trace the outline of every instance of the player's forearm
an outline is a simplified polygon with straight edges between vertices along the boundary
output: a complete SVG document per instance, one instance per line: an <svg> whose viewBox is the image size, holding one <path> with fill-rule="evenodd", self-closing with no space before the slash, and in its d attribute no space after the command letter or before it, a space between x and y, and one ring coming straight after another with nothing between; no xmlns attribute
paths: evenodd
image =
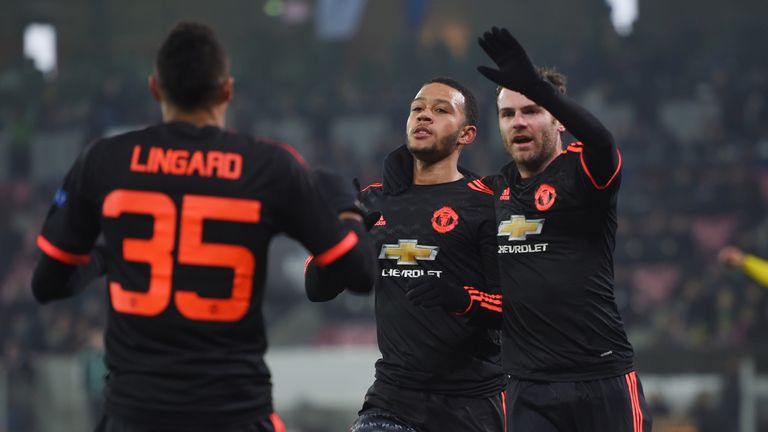
<svg viewBox="0 0 768 432"><path fill-rule="evenodd" d="M78 265L73 265L64 263L51 258L46 255L42 255L34 271L31 284L33 294L36 300L41 303L46 303L55 300L72 297L80 291L95 278L90 268L92 264Z"/></svg>
<svg viewBox="0 0 768 432"><path fill-rule="evenodd" d="M315 264L313 257L311 257L305 268L305 292L308 299L313 302L324 302L329 301L337 297L344 289L343 281L333 279L333 274L322 276L321 271Z"/></svg>
<svg viewBox="0 0 768 432"><path fill-rule="evenodd" d="M753 255L745 255L742 267L746 274L757 282L764 286L768 287L768 261L757 257Z"/></svg>
<svg viewBox="0 0 768 432"><path fill-rule="evenodd" d="M582 152L583 160L589 174L597 185L601 187L608 184L615 175L619 166L620 158L613 136L603 124L591 113L572 99L561 93L548 83L543 82L527 96L549 111L554 117L558 119L573 136L583 144Z"/></svg>
<svg viewBox="0 0 768 432"><path fill-rule="evenodd" d="M315 259L309 263L305 272L305 290L309 299L313 301L327 301L333 299L345 288L354 292L366 293L372 290L377 273L377 264L375 254L367 233L360 222L352 220L342 220L342 226L354 232L357 237L355 246L328 265L318 265Z"/></svg>
<svg viewBox="0 0 768 432"><path fill-rule="evenodd" d="M586 146L603 149L615 148L615 143L611 133L593 114L569 97L561 93L550 84L544 81L526 96L547 110L564 125L569 132Z"/></svg>

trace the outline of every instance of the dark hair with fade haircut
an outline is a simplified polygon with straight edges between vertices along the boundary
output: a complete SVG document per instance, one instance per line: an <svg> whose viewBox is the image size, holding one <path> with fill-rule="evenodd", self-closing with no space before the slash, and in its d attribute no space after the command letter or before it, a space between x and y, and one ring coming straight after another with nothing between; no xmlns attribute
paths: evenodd
<svg viewBox="0 0 768 432"><path fill-rule="evenodd" d="M567 80L566 76L558 71L553 67L536 67L536 71L540 78L545 81L549 83L559 92L564 95L566 94L566 84ZM497 99L503 87L499 86L496 89L496 93Z"/></svg>
<svg viewBox="0 0 768 432"><path fill-rule="evenodd" d="M422 85L425 85L435 83L443 84L453 88L461 93L464 97L464 112L466 120L466 125L472 125L477 126L479 121L479 111L476 97L475 96L472 91L454 79L446 77L436 77L429 80Z"/></svg>
<svg viewBox="0 0 768 432"><path fill-rule="evenodd" d="M156 56L156 70L157 78L164 94L170 102L184 110L193 110L206 107L218 99L220 86L228 76L229 70L227 54L210 27L199 22L182 21L175 25L162 44Z"/></svg>

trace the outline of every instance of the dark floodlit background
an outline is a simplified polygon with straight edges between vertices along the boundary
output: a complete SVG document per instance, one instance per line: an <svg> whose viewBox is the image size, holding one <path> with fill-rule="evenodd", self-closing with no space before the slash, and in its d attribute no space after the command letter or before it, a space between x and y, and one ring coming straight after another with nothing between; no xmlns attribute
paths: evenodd
<svg viewBox="0 0 768 432"><path fill-rule="evenodd" d="M763 46L768 36L766 0L614 0L223 0L217 1L1 0L0 15L0 432L87 431L99 416L103 367L101 352L106 299L103 280L77 298L42 307L33 302L28 284L38 252L33 242L56 187L79 151L92 139L160 121L159 109L145 88L156 48L171 26L182 18L200 19L214 27L230 52L237 93L227 119L230 127L287 141L315 165L329 166L369 183L379 179L383 155L402 143L409 102L424 80L450 75L475 90L483 107L479 139L462 154L462 164L479 173L494 173L506 160L496 129L493 86L474 71L477 64L490 64L476 44L476 36L492 25L504 25L522 40L536 63L555 65L569 76L569 93L608 124L623 152L624 170L616 251L616 297L637 355L637 365L654 415L656 431L768 431L768 288L757 285L737 270L720 267L715 260L718 249L731 242L759 255L768 255L768 57ZM341 432L350 424L372 378L377 349L371 297L345 295L331 304L312 305L302 296L301 269L306 253L292 241L280 239L273 244L266 304L271 346L268 359L274 372L276 406L291 432Z"/></svg>

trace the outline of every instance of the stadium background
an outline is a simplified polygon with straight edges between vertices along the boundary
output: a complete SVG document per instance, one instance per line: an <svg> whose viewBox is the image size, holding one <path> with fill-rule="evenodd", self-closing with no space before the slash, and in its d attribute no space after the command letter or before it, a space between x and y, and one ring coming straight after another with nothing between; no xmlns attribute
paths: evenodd
<svg viewBox="0 0 768 432"><path fill-rule="evenodd" d="M313 165L330 166L369 183L378 179L383 155L403 142L408 103L423 81L435 76L451 76L469 85L478 94L482 108L479 138L463 155L463 164L479 173L493 173L505 160L494 119L494 88L475 71L476 64L490 64L475 43L476 36L492 25L504 25L522 40L536 63L555 65L569 76L569 93L610 126L624 154L624 172L616 253L617 299L637 354L637 363L659 431L768 431L768 291L737 272L716 265L718 249L730 242L768 256L768 58L762 45L768 35L766 0L637 0L637 18L631 26L615 24L605 0L251 0L132 2L109 0L2 0L0 7L0 362L0 432L84 431L98 414L102 368L100 349L105 307L103 280L75 299L40 308L31 297L29 283L37 251L33 242L56 187L79 150L92 138L159 121L159 110L145 88L156 48L172 24L183 18L201 19L214 27L231 54L236 93L228 119L229 127L285 140L297 148ZM302 296L301 269L305 253L291 241L281 239L273 244L266 304L277 407L291 432L341 432L351 421L373 376L373 362L377 357L371 297L346 296L330 304L312 305ZM25 52L25 33L33 23L49 24L55 31L56 68L43 74Z"/></svg>

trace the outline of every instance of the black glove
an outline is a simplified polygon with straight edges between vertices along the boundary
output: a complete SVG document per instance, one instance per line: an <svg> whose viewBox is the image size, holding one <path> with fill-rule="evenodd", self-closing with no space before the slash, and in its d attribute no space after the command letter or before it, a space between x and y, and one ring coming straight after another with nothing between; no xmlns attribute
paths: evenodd
<svg viewBox="0 0 768 432"><path fill-rule="evenodd" d="M357 191L358 189L358 198L356 202L359 210L362 212L363 222L366 231L370 231L373 226L379 221L383 213L379 211L370 210L366 205L362 203L360 197L362 190L359 180L355 177L353 180L353 184Z"/></svg>
<svg viewBox="0 0 768 432"><path fill-rule="evenodd" d="M540 77L522 45L504 28L493 27L490 31L486 31L478 40L479 45L496 64L500 69L495 69L480 65L477 70L488 79L500 86L525 94L532 91L545 82Z"/></svg>
<svg viewBox="0 0 768 432"><path fill-rule="evenodd" d="M339 213L346 211L353 211L359 213L362 217L364 214L359 207L359 203L357 199L357 192L350 181L338 174L324 169L318 169L314 171L314 180L323 197L333 210Z"/></svg>
<svg viewBox="0 0 768 432"><path fill-rule="evenodd" d="M440 306L448 311L458 313L465 312L470 305L471 301L470 296L463 286L456 284L452 284L439 278L429 277L421 277L409 281L406 296L407 299L416 305L426 307L433 307Z"/></svg>

